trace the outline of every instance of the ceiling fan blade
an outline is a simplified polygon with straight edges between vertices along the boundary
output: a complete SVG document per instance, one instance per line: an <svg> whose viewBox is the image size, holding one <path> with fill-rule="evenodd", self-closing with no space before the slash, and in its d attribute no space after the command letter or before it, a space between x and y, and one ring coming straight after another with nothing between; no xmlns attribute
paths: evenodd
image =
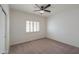
<svg viewBox="0 0 79 59"><path fill-rule="evenodd" d="M48 12L52 12L49 10L44 10L44 11Z"/></svg>
<svg viewBox="0 0 79 59"><path fill-rule="evenodd" d="M44 9L45 9L51 6L51 4L49 4L45 6Z"/></svg>
<svg viewBox="0 0 79 59"><path fill-rule="evenodd" d="M35 4L39 9L40 7L40 6L36 4Z"/></svg>

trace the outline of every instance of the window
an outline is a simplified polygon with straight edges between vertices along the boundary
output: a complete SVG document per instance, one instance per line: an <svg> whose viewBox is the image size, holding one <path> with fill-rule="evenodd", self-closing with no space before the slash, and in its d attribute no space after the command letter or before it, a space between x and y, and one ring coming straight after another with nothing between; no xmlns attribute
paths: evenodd
<svg viewBox="0 0 79 59"><path fill-rule="evenodd" d="M31 31L29 30L30 28L29 29L30 25L30 22L28 21L26 21L26 32L27 32Z"/></svg>
<svg viewBox="0 0 79 59"><path fill-rule="evenodd" d="M37 21L26 21L26 32L39 32L40 30L40 23Z"/></svg>

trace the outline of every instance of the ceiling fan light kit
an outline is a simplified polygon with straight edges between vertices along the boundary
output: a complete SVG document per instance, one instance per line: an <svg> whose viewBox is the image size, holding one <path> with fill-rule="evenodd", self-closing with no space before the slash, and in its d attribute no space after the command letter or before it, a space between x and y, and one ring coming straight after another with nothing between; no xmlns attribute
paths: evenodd
<svg viewBox="0 0 79 59"><path fill-rule="evenodd" d="M38 12L42 13L40 14L43 14L45 12L42 10Z"/></svg>

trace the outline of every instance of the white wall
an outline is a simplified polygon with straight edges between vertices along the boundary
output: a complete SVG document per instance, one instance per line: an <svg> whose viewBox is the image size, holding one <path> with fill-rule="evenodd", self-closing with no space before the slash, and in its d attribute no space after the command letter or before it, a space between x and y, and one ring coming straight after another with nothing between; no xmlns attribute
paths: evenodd
<svg viewBox="0 0 79 59"><path fill-rule="evenodd" d="M9 6L6 4L2 4L2 6L6 13L6 22L5 20L6 24L6 30L5 28L6 32L6 43L5 41L6 45L6 52L4 53L8 53L9 49L9 33L10 35L9 30Z"/></svg>
<svg viewBox="0 0 79 59"><path fill-rule="evenodd" d="M11 45L25 42L37 39L44 38L45 37L46 29L45 31L46 25L45 27L46 21L46 19L40 16L34 14L30 14L28 13L15 10L12 10L11 8L10 13L10 40L11 38L10 43ZM26 20L36 20L40 22L40 28L41 26L40 32L32 33L26 33Z"/></svg>
<svg viewBox="0 0 79 59"><path fill-rule="evenodd" d="M48 29L47 33L48 31L48 36L46 37L48 37L55 40L68 44L78 47L79 47L79 9L71 9L73 10L69 10L61 12L55 15L51 15L51 18L50 16L48 20L48 24L47 31Z"/></svg>

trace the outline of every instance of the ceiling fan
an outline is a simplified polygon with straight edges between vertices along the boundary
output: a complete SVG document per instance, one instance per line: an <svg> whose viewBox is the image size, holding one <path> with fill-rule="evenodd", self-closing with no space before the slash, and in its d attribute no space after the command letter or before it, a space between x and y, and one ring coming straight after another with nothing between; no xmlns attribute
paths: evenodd
<svg viewBox="0 0 79 59"><path fill-rule="evenodd" d="M48 13L52 12L49 10L45 10L51 6L51 4L44 5L40 6L38 4L34 4L39 8L39 10L35 10L37 13L37 11L41 13L42 14L44 14L44 12L50 12Z"/></svg>

